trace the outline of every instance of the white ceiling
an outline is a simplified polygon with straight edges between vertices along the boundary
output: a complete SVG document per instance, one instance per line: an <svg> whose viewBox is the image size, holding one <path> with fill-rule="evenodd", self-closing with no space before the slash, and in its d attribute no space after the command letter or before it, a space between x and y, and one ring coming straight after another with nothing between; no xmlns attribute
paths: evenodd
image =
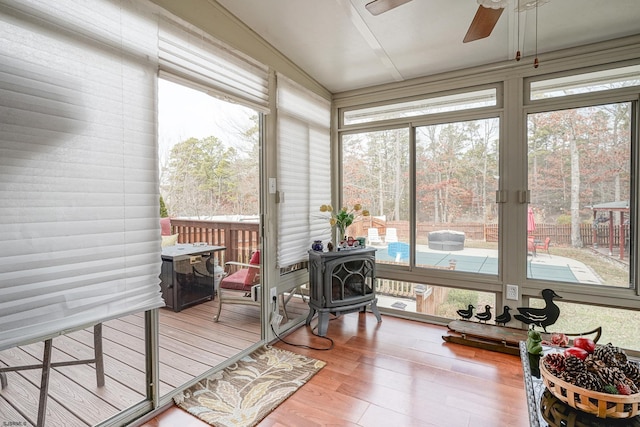
<svg viewBox="0 0 640 427"><path fill-rule="evenodd" d="M517 49L519 32L520 48L526 60L532 61L535 50L536 9L521 12L518 26L517 0L511 0L490 36L467 44L462 41L478 7L476 0L414 0L378 16L371 15L364 7L369 0L216 0L222 5L315 79L333 93L429 75L479 65L514 59ZM640 0L551 0L537 9L537 38L538 54L546 52L640 33Z"/></svg>

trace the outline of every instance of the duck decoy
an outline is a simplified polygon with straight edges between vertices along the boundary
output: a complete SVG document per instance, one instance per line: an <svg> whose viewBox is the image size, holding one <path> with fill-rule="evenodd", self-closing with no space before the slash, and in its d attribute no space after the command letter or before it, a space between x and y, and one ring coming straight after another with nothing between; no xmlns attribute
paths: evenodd
<svg viewBox="0 0 640 427"><path fill-rule="evenodd" d="M544 289L542 292L542 296L545 301L545 308L518 307L519 314L515 314L513 317L522 322L529 325L542 327L545 333L547 333L546 327L555 323L559 317L560 311L559 307L553 302L553 298L562 298L550 289Z"/></svg>
<svg viewBox="0 0 640 427"><path fill-rule="evenodd" d="M508 306L504 306L503 313L495 317L495 323L498 324L507 325L505 324L511 321L511 315L509 312L511 308Z"/></svg>
<svg viewBox="0 0 640 427"><path fill-rule="evenodd" d="M473 315L473 309L475 308L473 305L469 304L467 308L468 309L461 309L457 310L457 314L463 319L466 320L470 319Z"/></svg>
<svg viewBox="0 0 640 427"><path fill-rule="evenodd" d="M492 318L491 308L489 305L485 305L485 311L483 312L477 313L475 316L478 320L485 323Z"/></svg>

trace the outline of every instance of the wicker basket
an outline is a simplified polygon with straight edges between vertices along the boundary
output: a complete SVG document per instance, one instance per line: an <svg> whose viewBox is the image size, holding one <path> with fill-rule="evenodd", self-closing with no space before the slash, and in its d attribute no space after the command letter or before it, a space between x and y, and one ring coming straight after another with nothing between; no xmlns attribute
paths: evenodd
<svg viewBox="0 0 640 427"><path fill-rule="evenodd" d="M600 418L629 418L640 415L640 393L636 393L631 395L618 395L593 391L573 385L555 376L548 371L544 363L544 357L540 361L540 370L541 376L545 385L553 395L568 405L574 408L590 414L593 414Z"/></svg>

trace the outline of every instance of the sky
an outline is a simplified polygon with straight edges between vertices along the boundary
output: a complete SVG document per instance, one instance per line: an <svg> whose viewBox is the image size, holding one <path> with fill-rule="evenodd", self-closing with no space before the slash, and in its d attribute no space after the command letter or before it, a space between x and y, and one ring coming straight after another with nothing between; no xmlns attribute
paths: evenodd
<svg viewBox="0 0 640 427"><path fill-rule="evenodd" d="M246 107L220 100L204 93L160 78L158 84L159 101L158 110L159 154L161 166L166 164L170 151L174 144L185 140L191 137L200 138L215 136L225 144L237 147L241 147L244 141L238 136L239 129L244 129L249 125L248 117L257 113Z"/></svg>

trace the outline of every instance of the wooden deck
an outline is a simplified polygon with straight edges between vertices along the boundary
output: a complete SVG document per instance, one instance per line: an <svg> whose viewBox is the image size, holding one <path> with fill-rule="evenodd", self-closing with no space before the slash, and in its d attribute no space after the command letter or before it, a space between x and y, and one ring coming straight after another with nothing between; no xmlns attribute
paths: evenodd
<svg viewBox="0 0 640 427"><path fill-rule="evenodd" d="M140 313L103 323L103 338L105 373L105 386L96 386L95 364L86 364L53 368L49 380L49 393L45 426L73 427L94 425L143 400L145 389L144 314ZM163 396L260 340L259 307L230 304L223 307L220 322L213 322L213 316L218 310L217 299L185 309L178 313L165 309L160 309L160 391ZM5 425L35 425L37 419L41 368L7 373L8 385L0 393L0 424ZM93 327L53 339L52 362L89 359L93 357ZM37 343L0 352L0 366L21 366L42 363L44 343ZM296 311L294 299L288 307L299 314L306 304Z"/></svg>

